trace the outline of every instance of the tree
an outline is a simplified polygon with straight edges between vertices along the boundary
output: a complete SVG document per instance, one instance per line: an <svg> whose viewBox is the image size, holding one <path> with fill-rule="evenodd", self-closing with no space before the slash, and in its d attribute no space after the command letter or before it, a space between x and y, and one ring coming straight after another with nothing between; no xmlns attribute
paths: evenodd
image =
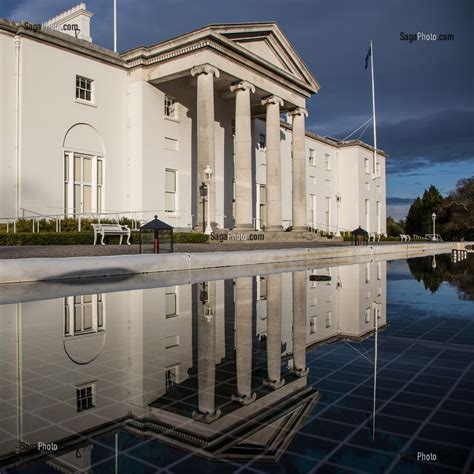
<svg viewBox="0 0 474 474"><path fill-rule="evenodd" d="M456 189L450 193L443 203L441 210L441 220L443 227L443 233L447 239L456 240L463 238L466 240L474 240L474 176L468 178L459 180L456 185Z"/></svg>
<svg viewBox="0 0 474 474"><path fill-rule="evenodd" d="M408 234L413 234L424 235L432 232L432 220L431 216L434 211L437 215L439 213L443 203L443 197L435 186L431 185L428 189L425 190L422 197L417 197L410 207L407 216L405 228Z"/></svg>
<svg viewBox="0 0 474 474"><path fill-rule="evenodd" d="M398 222L396 222L390 215L387 219L386 225L387 229L387 235L389 236L398 237L399 235L404 233L404 223L402 220Z"/></svg>

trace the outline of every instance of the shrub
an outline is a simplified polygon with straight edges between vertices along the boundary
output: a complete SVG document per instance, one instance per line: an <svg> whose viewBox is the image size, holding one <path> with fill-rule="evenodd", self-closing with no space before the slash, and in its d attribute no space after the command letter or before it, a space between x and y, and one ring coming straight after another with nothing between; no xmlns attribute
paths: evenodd
<svg viewBox="0 0 474 474"><path fill-rule="evenodd" d="M0 245L85 245L93 243L93 234L91 233L66 232L62 233L51 232L29 233L24 232L18 233L0 234Z"/></svg>
<svg viewBox="0 0 474 474"><path fill-rule="evenodd" d="M202 233L190 232L188 233L174 233L174 239L173 239L175 243L205 243L208 241L209 237L208 235Z"/></svg>
<svg viewBox="0 0 474 474"><path fill-rule="evenodd" d="M89 245L93 244L93 232L77 232L69 231L60 233L54 232L19 232L15 234L11 233L0 233L0 245L6 246L19 245L17 246L28 245ZM208 235L199 233L174 233L174 243L204 243L208 241ZM106 236L105 240L106 244L119 244L119 236ZM130 242L139 244L139 232L133 231L131 237ZM124 236L122 244L126 241Z"/></svg>

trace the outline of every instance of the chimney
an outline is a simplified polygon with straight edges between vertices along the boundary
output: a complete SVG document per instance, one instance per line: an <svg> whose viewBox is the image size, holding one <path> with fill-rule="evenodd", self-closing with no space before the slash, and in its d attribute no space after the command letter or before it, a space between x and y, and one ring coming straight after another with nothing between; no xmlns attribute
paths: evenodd
<svg viewBox="0 0 474 474"><path fill-rule="evenodd" d="M90 35L90 18L92 17L92 13L86 10L86 4L82 1L81 3L62 13L43 23L42 27L45 29L53 29L77 38L92 42L92 39Z"/></svg>

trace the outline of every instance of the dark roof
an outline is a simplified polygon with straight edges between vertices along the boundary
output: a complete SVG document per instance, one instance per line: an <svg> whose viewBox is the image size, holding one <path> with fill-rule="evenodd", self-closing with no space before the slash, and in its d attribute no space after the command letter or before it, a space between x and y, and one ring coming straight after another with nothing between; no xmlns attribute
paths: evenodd
<svg viewBox="0 0 474 474"><path fill-rule="evenodd" d="M140 226L140 230L144 229L145 230L171 230L174 228L173 227L166 223L162 221L161 221L155 216L154 220Z"/></svg>
<svg viewBox="0 0 474 474"><path fill-rule="evenodd" d="M358 228L352 231L352 235L368 235L368 233L367 231L363 229L359 226Z"/></svg>

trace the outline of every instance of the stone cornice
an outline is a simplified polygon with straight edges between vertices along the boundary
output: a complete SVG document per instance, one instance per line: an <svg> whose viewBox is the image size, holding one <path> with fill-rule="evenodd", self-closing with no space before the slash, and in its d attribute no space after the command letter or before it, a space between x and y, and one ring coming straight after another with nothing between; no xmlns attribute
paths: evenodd
<svg viewBox="0 0 474 474"><path fill-rule="evenodd" d="M307 137L326 144L335 148L342 148L354 146L359 146L373 153L374 149L372 146L366 143L359 140L353 140L344 142L339 140L328 137L324 137L314 133L306 130L304 135ZM287 130L292 130L292 125L286 122L282 121L280 126ZM386 157L384 158L389 158L389 155L381 149L377 149L377 154Z"/></svg>
<svg viewBox="0 0 474 474"><path fill-rule="evenodd" d="M25 29L21 24L0 17L0 31L5 31L15 35L19 35L26 38L70 51L79 55L86 56L111 65L126 68L126 63L121 59L120 55L88 41L79 39L61 32L52 30L44 31L34 31Z"/></svg>
<svg viewBox="0 0 474 474"><path fill-rule="evenodd" d="M308 97L320 88L315 88L292 74L274 65L247 49L217 33L213 32L209 27L202 30L184 35L174 40L170 40L151 47L141 47L120 55L126 62L128 67L132 68L142 66L149 66L175 58L179 56L189 54L195 51L208 48L241 65L280 83L300 94Z"/></svg>

